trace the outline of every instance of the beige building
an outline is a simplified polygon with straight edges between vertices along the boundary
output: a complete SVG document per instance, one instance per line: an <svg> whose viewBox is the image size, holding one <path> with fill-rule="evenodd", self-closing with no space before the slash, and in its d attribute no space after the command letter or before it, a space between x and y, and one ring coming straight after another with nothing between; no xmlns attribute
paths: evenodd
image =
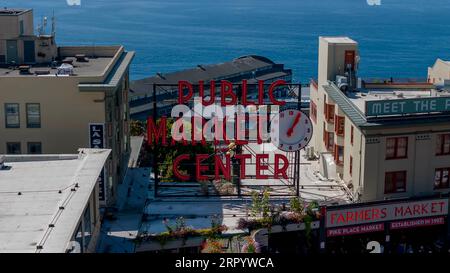
<svg viewBox="0 0 450 273"><path fill-rule="evenodd" d="M433 66L428 68L428 82L436 85L443 86L450 86L450 61L445 61L441 59L437 59L434 65Z"/></svg>
<svg viewBox="0 0 450 273"><path fill-rule="evenodd" d="M80 149L77 154L39 155L12 155L0 156L0 253L36 253L95 252L100 233L99 188L97 179L110 153L109 149Z"/></svg>
<svg viewBox="0 0 450 273"><path fill-rule="evenodd" d="M0 15L0 64L0 86L0 154L38 154L75 153L79 147L94 148L107 148L112 150L104 171L99 180L100 186L100 198L103 204L110 205L115 202L117 185L124 177L130 152L128 95L129 89L129 66L134 56L134 52L126 52L122 46L81 46L57 47L53 35L33 35L33 15L31 10L1 10ZM28 44L27 48L33 52L23 50L25 41L34 41L33 49Z"/></svg>
<svg viewBox="0 0 450 273"><path fill-rule="evenodd" d="M397 82L393 79L373 81L364 80L357 77L359 57L358 43L347 37L319 37L319 56L318 81L311 84L311 105L310 114L314 124L314 138L311 144L321 157L323 175L344 181L355 196L355 200L366 201L389 199L404 197L429 195L449 192L450 152L450 92L438 90L431 83Z"/></svg>

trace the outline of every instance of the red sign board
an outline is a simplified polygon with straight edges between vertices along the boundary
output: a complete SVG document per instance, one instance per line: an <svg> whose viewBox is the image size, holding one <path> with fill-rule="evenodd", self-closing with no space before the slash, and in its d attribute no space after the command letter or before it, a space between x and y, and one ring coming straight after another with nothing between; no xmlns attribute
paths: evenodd
<svg viewBox="0 0 450 273"><path fill-rule="evenodd" d="M352 235L366 233L373 232L384 231L384 223L376 223L378 224L363 225L348 227L347 227L332 229L327 230L327 235L328 237L341 236Z"/></svg>
<svg viewBox="0 0 450 273"><path fill-rule="evenodd" d="M339 209L327 209L326 218L326 228L369 224L379 222L404 220L418 218L424 218L440 216L444 216L448 214L448 199L433 199L429 200L425 200L406 202L401 202L387 203Z"/></svg>

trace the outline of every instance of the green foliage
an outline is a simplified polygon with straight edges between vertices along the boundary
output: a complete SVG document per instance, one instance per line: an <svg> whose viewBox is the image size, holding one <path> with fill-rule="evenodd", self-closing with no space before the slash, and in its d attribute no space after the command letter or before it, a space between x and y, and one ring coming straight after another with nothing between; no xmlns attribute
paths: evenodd
<svg viewBox="0 0 450 273"><path fill-rule="evenodd" d="M270 211L271 207L270 202L270 193L268 189L264 189L262 193L257 193L259 192L254 191L251 193L252 199L251 212L253 217L257 217L261 216L264 218L266 218L270 216Z"/></svg>
<svg viewBox="0 0 450 273"><path fill-rule="evenodd" d="M130 135L133 136L140 136L144 135L146 126L144 122L137 120L132 120L130 124Z"/></svg>
<svg viewBox="0 0 450 273"><path fill-rule="evenodd" d="M261 208L262 207L261 202L259 195L260 194L256 191L252 191L251 194L252 198L251 213L253 217L255 217L260 216Z"/></svg>
<svg viewBox="0 0 450 273"><path fill-rule="evenodd" d="M295 213L302 214L304 212L304 208L301 201L299 197L294 197L290 199L290 210L293 212L297 212Z"/></svg>
<svg viewBox="0 0 450 273"><path fill-rule="evenodd" d="M211 219L211 228L201 229L196 230L191 227L186 225L186 220L182 217L178 217L175 221L175 225L170 225L169 220L164 218L163 222L167 231L152 235L144 234L139 235L135 240L137 244L143 241L155 241L159 242L163 247L168 240L175 239L181 239L184 241L191 237L195 237L199 236L217 240L223 232L227 230L226 226L221 224L219 218L216 216Z"/></svg>
<svg viewBox="0 0 450 273"><path fill-rule="evenodd" d="M214 153L213 146L208 144L204 146L199 143L196 145L192 145L188 143L190 145L185 145L181 142L176 142L172 146L171 129L175 119L167 118L166 131L167 129L167 146L164 146L159 143L148 147L148 151L153 155L153 160L158 161L160 180L172 181L177 180L173 172L173 161L179 156L183 154L188 154L193 160L197 154L206 154L210 155ZM179 166L180 173L185 174L183 175L195 174L195 165L192 160L191 160L186 163ZM212 170L213 159L202 161L206 165L210 164L210 169ZM161 121L158 119L157 124Z"/></svg>

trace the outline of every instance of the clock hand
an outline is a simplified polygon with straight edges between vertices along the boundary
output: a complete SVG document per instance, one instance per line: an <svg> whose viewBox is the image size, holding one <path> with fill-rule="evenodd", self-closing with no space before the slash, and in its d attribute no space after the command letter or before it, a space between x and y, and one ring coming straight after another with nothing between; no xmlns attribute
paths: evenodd
<svg viewBox="0 0 450 273"><path fill-rule="evenodd" d="M295 127L296 127L300 120L301 115L302 114L298 113L291 127L288 129L287 134L288 137L291 137L293 133Z"/></svg>

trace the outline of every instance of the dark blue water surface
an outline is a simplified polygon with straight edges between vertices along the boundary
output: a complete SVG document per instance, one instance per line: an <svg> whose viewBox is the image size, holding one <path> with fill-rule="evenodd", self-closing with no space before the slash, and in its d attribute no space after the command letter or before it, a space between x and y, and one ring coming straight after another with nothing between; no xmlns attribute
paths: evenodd
<svg viewBox="0 0 450 273"><path fill-rule="evenodd" d="M43 16L51 16L53 9L57 18L57 40L60 45L87 44L123 44L129 50L135 50L137 54L132 67L132 79L138 79L160 72L168 72L195 66L226 61L242 55L255 54L266 56L294 70L294 79L304 81L317 75L318 35L347 35L360 42L361 64L360 75L374 77L426 77L427 67L433 64L436 58L450 59L450 0L381 0L381 6L369 6L365 0L152 0L81 0L81 6L68 6L65 0L0 0L0 6L34 8L36 22Z"/></svg>

